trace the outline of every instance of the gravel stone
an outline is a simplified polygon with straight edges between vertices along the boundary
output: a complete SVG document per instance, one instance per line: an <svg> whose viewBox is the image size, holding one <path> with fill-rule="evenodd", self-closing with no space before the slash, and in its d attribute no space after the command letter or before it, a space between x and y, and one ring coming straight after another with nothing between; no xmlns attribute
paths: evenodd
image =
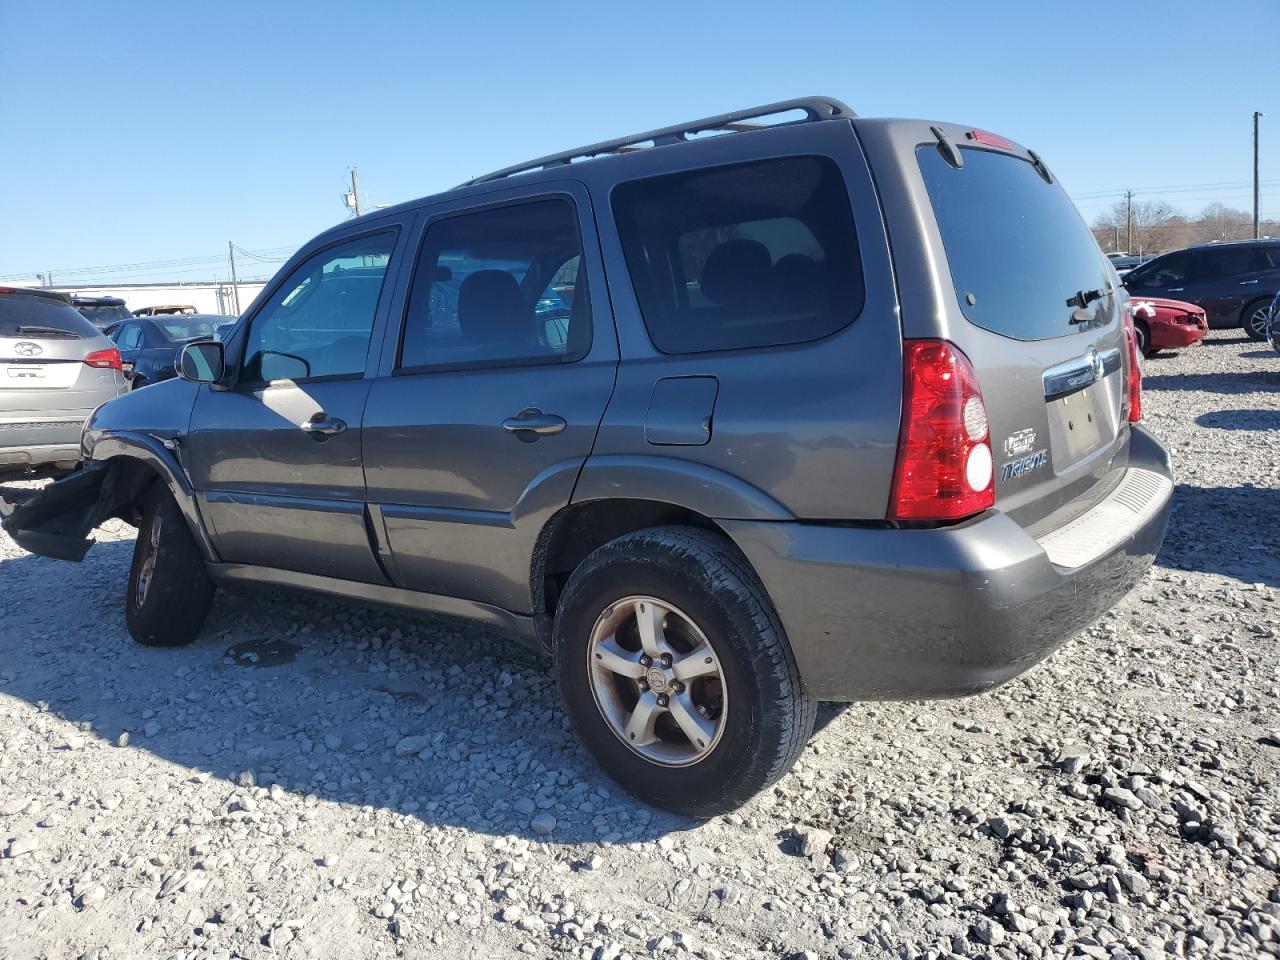
<svg viewBox="0 0 1280 960"><path fill-rule="evenodd" d="M980 697L950 701L821 705L819 729L793 772L736 812L700 823L647 808L617 789L574 738L548 665L482 626L419 619L315 597L222 590L201 639L181 650L146 649L129 641L120 608L135 530L119 520L106 521L81 565L29 557L0 531L3 637L0 686L0 957L316 958L346 951L376 957L748 960L805 956L830 960L1052 960L1186 957L1243 960L1280 955L1280 667L1280 358L1231 331L1214 331L1205 346L1145 362L1144 423L1169 445L1178 477L1169 534L1155 566L1125 599L1030 672Z"/></svg>

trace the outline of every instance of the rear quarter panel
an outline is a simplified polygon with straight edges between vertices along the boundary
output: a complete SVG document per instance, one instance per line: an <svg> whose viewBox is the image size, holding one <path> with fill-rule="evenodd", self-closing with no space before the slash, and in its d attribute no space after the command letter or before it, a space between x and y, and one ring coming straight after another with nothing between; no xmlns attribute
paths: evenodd
<svg viewBox="0 0 1280 960"><path fill-rule="evenodd" d="M891 264L875 190L859 145L847 121L829 121L673 146L581 165L578 171L591 189L623 358L613 398L605 414L587 474L600 459L633 456L676 459L702 470L683 471L690 476L724 475L754 489L794 517L809 519L884 519L896 449L902 385L901 338ZM619 181L770 157L816 155L834 158L844 175L853 210L865 281L865 303L851 325L822 340L795 345L679 355L662 354L650 340L631 282L610 203L610 189ZM666 377L713 377L717 383L709 442L702 445L661 445L646 436L646 420L657 382ZM716 507L714 516L737 517L755 501L752 496L702 497L694 490L693 498ZM651 484L640 490L611 488L614 496L647 497ZM679 483L664 489L664 498L679 500Z"/></svg>

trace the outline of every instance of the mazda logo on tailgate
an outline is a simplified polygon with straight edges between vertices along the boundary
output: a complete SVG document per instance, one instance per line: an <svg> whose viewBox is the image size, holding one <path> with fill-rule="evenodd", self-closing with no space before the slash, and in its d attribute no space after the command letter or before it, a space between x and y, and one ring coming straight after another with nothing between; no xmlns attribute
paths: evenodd
<svg viewBox="0 0 1280 960"><path fill-rule="evenodd" d="M28 341L23 341L15 344L13 348L15 354L19 356L28 357L32 357L40 355L43 351L41 345Z"/></svg>

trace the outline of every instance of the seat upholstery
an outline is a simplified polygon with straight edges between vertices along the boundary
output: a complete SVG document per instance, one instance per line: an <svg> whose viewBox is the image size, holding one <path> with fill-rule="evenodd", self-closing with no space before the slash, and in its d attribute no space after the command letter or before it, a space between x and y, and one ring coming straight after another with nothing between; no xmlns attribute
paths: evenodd
<svg viewBox="0 0 1280 960"><path fill-rule="evenodd" d="M492 351L496 347L528 347L533 332L534 306L525 299L515 278L507 271L491 269L478 271L466 277L459 290L457 309L459 325L463 335L471 344Z"/></svg>

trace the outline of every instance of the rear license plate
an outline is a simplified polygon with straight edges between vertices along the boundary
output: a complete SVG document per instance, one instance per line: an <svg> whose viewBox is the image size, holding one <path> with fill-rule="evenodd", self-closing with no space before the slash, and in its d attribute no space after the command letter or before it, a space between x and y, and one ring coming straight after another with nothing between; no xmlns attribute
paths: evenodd
<svg viewBox="0 0 1280 960"><path fill-rule="evenodd" d="M22 364L12 364L7 367L7 374L9 378L18 379L44 379L46 368L42 365Z"/></svg>
<svg viewBox="0 0 1280 960"><path fill-rule="evenodd" d="M1111 440L1104 432L1105 418L1094 399L1105 401L1105 391L1101 397L1095 398L1096 389L1091 387L1051 402L1052 433L1055 440L1061 442L1061 450L1058 442L1054 444L1054 461L1060 466L1076 462Z"/></svg>

